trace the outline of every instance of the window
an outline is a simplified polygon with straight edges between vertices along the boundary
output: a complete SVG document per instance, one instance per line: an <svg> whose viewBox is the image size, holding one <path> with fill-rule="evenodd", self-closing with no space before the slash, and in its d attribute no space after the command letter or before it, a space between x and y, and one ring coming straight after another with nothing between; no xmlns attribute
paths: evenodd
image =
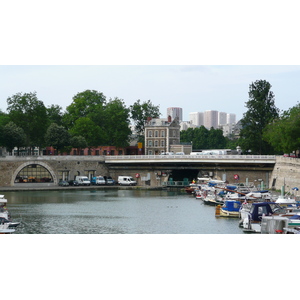
<svg viewBox="0 0 300 300"><path fill-rule="evenodd" d="M161 137L165 137L165 130L162 130L161 133Z"/></svg>
<svg viewBox="0 0 300 300"><path fill-rule="evenodd" d="M148 147L152 147L152 141L150 139L148 142Z"/></svg>
<svg viewBox="0 0 300 300"><path fill-rule="evenodd" d="M158 142L157 139L154 143L155 147L158 147Z"/></svg>
<svg viewBox="0 0 300 300"><path fill-rule="evenodd" d="M148 133L148 137L152 137L152 130L149 130Z"/></svg>
<svg viewBox="0 0 300 300"><path fill-rule="evenodd" d="M161 140L161 147L164 147L165 145L165 141L163 140Z"/></svg>
<svg viewBox="0 0 300 300"><path fill-rule="evenodd" d="M158 131L156 129L155 133L155 137L158 137Z"/></svg>
<svg viewBox="0 0 300 300"><path fill-rule="evenodd" d="M36 164L32 164L27 166L20 171L16 177L15 182L26 183L32 183L49 182L53 182L53 179L50 173L47 169L40 165ZM68 174L68 171L64 171L67 172Z"/></svg>

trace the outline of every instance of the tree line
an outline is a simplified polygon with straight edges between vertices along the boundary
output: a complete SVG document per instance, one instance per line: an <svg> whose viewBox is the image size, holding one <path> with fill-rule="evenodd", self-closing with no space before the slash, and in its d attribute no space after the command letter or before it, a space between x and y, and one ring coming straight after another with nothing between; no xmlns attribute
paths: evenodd
<svg viewBox="0 0 300 300"><path fill-rule="evenodd" d="M244 154L265 155L270 155L297 152L300 148L300 104L298 103L293 107L285 111L280 111L275 104L275 95L271 90L272 86L267 80L257 80L249 85L249 99L244 103L247 110L240 121L241 128L238 135L226 138L222 137L220 129L213 129L208 130L203 126L193 129L189 129L181 133L182 140L187 142L192 141L193 148L204 149L221 149L223 148L234 149L238 146L240 146Z"/></svg>
<svg viewBox="0 0 300 300"><path fill-rule="evenodd" d="M87 90L77 93L72 99L72 103L63 111L62 107L58 105L53 105L46 107L43 102L38 97L36 92L24 93L19 93L7 98L7 112L0 111L0 145L7 148L10 153L16 146L18 150L22 147L28 147L32 154L35 147L43 148L47 146L51 146L59 152L68 152L73 148L81 149L86 148L91 148L104 145L120 147L125 147L129 145L132 134L131 125L136 127L138 141L143 139L144 122L149 116L154 117L160 117L159 106L154 106L150 100L142 102L139 98L133 105L127 107L122 99L118 98L111 99L107 99L103 93L93 90Z"/></svg>
<svg viewBox="0 0 300 300"><path fill-rule="evenodd" d="M81 149L107 145L123 148L129 145L132 135L131 127L135 127L136 139L140 142L144 142L144 125L147 117L156 118L160 116L159 107L152 104L150 100L145 101L137 100L133 105L126 107L124 100L119 98L107 99L103 93L93 90L86 90L76 94L72 99L72 103L63 111L59 105L53 105L46 107L42 101L38 99L36 92L26 93L19 93L7 98L7 112L0 111L0 146L6 147L10 153L14 148L29 147L33 152L34 147L43 148L50 145L59 152L68 152L73 148ZM259 154L275 154L290 153L298 151L300 147L300 103L282 113L275 105L275 96L271 89L271 84L265 80L257 80L249 85L249 99L244 103L247 109L240 122L241 128L238 136L224 137L221 129L212 128L208 129L203 126L196 128L190 128L181 132L181 142L192 142L193 149L234 149L239 145L244 153Z"/></svg>

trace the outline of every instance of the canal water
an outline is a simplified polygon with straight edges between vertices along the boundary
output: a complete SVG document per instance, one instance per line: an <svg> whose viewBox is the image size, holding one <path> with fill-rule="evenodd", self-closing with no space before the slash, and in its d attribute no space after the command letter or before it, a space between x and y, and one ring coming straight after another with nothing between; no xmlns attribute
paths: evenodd
<svg viewBox="0 0 300 300"><path fill-rule="evenodd" d="M244 234L238 226L238 219L215 218L215 207L204 205L202 201L198 200L184 192L179 192L151 190L141 190L95 189L77 190L73 190L5 192L5 196L8 200L8 208L14 221L21 221L21 225L16 230L15 234Z"/></svg>

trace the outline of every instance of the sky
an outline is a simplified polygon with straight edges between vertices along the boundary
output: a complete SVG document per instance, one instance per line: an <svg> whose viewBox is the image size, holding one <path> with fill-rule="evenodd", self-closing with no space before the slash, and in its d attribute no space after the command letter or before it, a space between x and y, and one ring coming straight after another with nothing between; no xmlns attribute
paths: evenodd
<svg viewBox="0 0 300 300"><path fill-rule="evenodd" d="M275 105L281 110L285 110L297 104L300 98L297 87L300 80L300 66L281 66L195 65L76 65L1 65L0 72L1 91L0 89L1 110L6 112L7 104L7 98L17 93L36 92L38 98L47 106L54 104L60 106L64 109L72 103L72 98L78 93L88 89L102 92L108 100L117 97L123 99L126 105L129 106L139 99L143 102L149 100L155 105L159 107L163 117L167 117L167 107L181 107L183 111L183 119L187 121L191 112L202 112L208 110L215 110L223 112L236 114L238 121L247 110L245 103L248 99L249 86L252 82L262 79L271 83L271 89L275 95Z"/></svg>

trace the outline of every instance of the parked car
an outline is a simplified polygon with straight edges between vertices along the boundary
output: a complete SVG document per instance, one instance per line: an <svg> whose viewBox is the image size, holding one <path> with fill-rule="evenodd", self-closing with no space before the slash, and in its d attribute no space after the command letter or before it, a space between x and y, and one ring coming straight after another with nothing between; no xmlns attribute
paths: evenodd
<svg viewBox="0 0 300 300"><path fill-rule="evenodd" d="M111 179L113 178L109 176L108 177L104 176L104 178L107 186L108 185L114 185L115 184L115 180Z"/></svg>
<svg viewBox="0 0 300 300"><path fill-rule="evenodd" d="M68 182L70 186L79 186L79 182L76 180L69 180Z"/></svg>
<svg viewBox="0 0 300 300"><path fill-rule="evenodd" d="M60 180L58 185L61 186L69 186L69 183L68 182L64 180Z"/></svg>

